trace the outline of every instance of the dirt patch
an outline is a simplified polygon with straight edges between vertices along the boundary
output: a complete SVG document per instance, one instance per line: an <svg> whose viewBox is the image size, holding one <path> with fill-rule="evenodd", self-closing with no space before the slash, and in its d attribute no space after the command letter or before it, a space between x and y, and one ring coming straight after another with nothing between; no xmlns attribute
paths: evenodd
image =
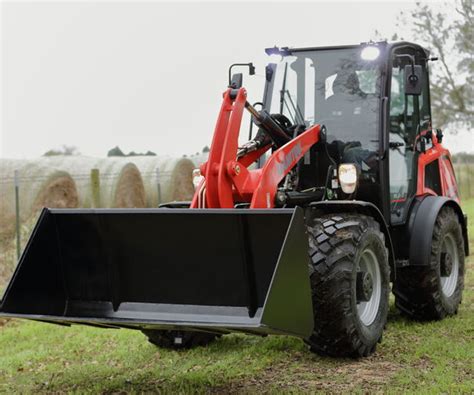
<svg viewBox="0 0 474 395"><path fill-rule="evenodd" d="M13 321L10 319L4 318L0 318L0 328L1 328L7 325L8 324L9 324Z"/></svg>
<svg viewBox="0 0 474 395"><path fill-rule="evenodd" d="M274 365L265 369L259 376L231 383L227 386L213 388L211 393L247 393L266 392L271 393L275 391L290 392L298 391L307 392L322 391L326 393L344 393L363 388L367 393L380 392L385 384L403 367L399 364L384 360L376 356L360 360L330 360L331 364L327 365L328 359L299 361L294 360ZM297 362L297 368L293 363Z"/></svg>

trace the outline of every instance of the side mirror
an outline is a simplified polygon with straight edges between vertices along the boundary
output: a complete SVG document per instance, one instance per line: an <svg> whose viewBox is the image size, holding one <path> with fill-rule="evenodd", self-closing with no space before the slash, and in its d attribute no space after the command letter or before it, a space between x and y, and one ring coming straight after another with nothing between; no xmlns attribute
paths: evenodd
<svg viewBox="0 0 474 395"><path fill-rule="evenodd" d="M444 135L441 129L436 129L436 135L438 143L442 143L442 142Z"/></svg>
<svg viewBox="0 0 474 395"><path fill-rule="evenodd" d="M229 82L229 87L232 87L233 80L235 76L240 75L240 84L238 87L239 89L242 85L242 74L238 74L232 75L232 68L238 66L243 66L248 67L249 71L249 75L254 75L255 73L255 68L252 62L248 63L238 63L232 64L229 68L228 72Z"/></svg>
<svg viewBox="0 0 474 395"><path fill-rule="evenodd" d="M243 74L241 73L237 73L232 75L229 85L230 88L235 89L239 89L242 87L243 81Z"/></svg>
<svg viewBox="0 0 474 395"><path fill-rule="evenodd" d="M405 77L405 95L421 95L422 91L422 65L417 65L411 64L413 65L407 65L404 67Z"/></svg>

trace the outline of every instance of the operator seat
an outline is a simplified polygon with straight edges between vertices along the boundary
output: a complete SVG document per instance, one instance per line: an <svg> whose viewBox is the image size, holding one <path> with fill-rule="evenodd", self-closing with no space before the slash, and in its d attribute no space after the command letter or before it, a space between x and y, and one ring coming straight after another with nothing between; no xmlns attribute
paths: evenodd
<svg viewBox="0 0 474 395"><path fill-rule="evenodd" d="M332 86L332 88L334 95L328 98L328 100L334 100L334 97L342 95L349 96L355 100L362 98L362 99L367 97L367 94L363 92L360 88L360 84L358 74L354 71L347 72L345 71L341 71L337 73L337 74Z"/></svg>
<svg viewBox="0 0 474 395"><path fill-rule="evenodd" d="M332 134L340 142L334 145L338 152L338 159L347 162L353 162L355 158L351 155L347 156L346 150L351 149L360 150L362 145L357 136L357 124L361 122L361 118L364 102L368 96L360 88L359 79L355 71L349 71L340 70L333 81L331 87L326 86L326 95L330 93L325 102L325 114L327 114L328 119L325 123L328 129L329 138Z"/></svg>
<svg viewBox="0 0 474 395"><path fill-rule="evenodd" d="M327 108L330 119L327 126L329 132L331 128L341 141L338 145L339 157L342 163L353 163L359 166L361 171L370 171L376 164L375 152L368 149L369 145L367 141L364 141L365 131L367 127L365 117L369 111L373 110L371 96L360 89L359 77L355 71L347 71L341 70L337 74L333 82L332 87L333 95L327 98Z"/></svg>

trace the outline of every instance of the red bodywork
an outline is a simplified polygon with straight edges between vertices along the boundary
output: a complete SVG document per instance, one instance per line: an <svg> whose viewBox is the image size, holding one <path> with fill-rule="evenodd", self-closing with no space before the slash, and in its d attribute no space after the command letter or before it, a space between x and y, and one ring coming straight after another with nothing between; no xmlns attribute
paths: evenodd
<svg viewBox="0 0 474 395"><path fill-rule="evenodd" d="M207 162L201 165L201 174L205 177L197 189L190 208L233 208L237 202L250 203L250 208L273 208L278 185L304 155L319 139L320 125L315 125L296 137L274 152L267 160L262 169L249 170L248 167L267 151L271 148L271 144L237 158L239 132L247 98L247 91L241 87L233 100L232 89L228 89L224 94L223 101L217 122Z"/></svg>
<svg viewBox="0 0 474 395"><path fill-rule="evenodd" d="M250 203L250 208L273 208L275 204L275 196L279 184L282 180L313 145L319 141L320 125L315 125L304 132L274 152L267 160L263 168L250 170L249 166L270 149L271 144L237 158L239 132L247 98L247 93L244 88L240 88L237 94L232 95L232 89L228 89L224 94L222 105L218 118L209 155L208 161L201 166L201 174L205 177L197 189L192 201L191 208L234 208L236 203ZM422 133L421 137L431 133L432 147L419 155L418 162L417 196L438 194L425 185L426 166L438 159L442 195L452 198L459 203L459 194L449 151L439 143L436 135L431 129Z"/></svg>
<svg viewBox="0 0 474 395"><path fill-rule="evenodd" d="M454 199L458 204L460 201L457 184L453 167L451 161L450 153L438 140L436 134L431 129L421 134L423 136L431 132L432 147L426 150L426 152L420 154L418 158L418 168L417 189L416 194L417 196L426 195L439 195L434 191L427 187L425 182L426 166L434 161L438 160L439 173L440 177L442 195Z"/></svg>

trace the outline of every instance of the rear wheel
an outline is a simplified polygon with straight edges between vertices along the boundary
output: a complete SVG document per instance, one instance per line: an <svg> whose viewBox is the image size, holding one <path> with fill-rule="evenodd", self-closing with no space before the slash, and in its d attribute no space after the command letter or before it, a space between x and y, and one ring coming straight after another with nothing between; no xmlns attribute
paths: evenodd
<svg viewBox="0 0 474 395"><path fill-rule="evenodd" d="M308 341L313 351L323 355L360 357L369 355L375 351L377 342L381 341L383 331L387 320L389 289L389 275L388 254L383 235L377 222L371 217L354 214L337 214L316 218L308 228L311 264L310 270L314 313L314 332Z"/></svg>
<svg viewBox="0 0 474 395"><path fill-rule="evenodd" d="M151 343L161 348L176 349L186 349L201 346L206 346L217 338L218 335L206 332L190 331L160 330L143 330L142 332L146 335Z"/></svg>
<svg viewBox="0 0 474 395"><path fill-rule="evenodd" d="M394 286L395 301L398 309L405 315L413 319L426 320L438 320L450 315L456 314L461 301L464 282L464 242L461 228L457 215L451 207L445 207L440 211L434 227L430 260L430 266L409 266L398 269Z"/></svg>

